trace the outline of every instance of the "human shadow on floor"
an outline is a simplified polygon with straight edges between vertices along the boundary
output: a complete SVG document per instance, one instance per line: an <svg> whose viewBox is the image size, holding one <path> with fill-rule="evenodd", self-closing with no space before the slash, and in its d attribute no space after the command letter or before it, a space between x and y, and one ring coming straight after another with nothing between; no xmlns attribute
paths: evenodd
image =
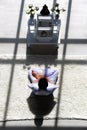
<svg viewBox="0 0 87 130"><path fill-rule="evenodd" d="M43 122L43 117L49 114L52 110L56 103L54 100L54 98L52 94L48 96L37 96L32 93L31 94L27 100L28 105L30 110L35 116L34 122L36 126L41 126Z"/></svg>

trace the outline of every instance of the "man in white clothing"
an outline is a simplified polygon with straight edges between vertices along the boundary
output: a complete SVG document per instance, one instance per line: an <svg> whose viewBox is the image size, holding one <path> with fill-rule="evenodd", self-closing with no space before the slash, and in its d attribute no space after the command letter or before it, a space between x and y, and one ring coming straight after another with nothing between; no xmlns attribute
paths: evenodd
<svg viewBox="0 0 87 130"><path fill-rule="evenodd" d="M29 84L29 87L34 91L32 92L36 95L43 95L41 96L52 94L50 93L54 93L53 92L57 87L58 89L58 85L56 85L56 82L58 78L58 71L55 69L47 68L43 70L39 68L36 68L29 70L29 74L28 75L31 82L31 84Z"/></svg>

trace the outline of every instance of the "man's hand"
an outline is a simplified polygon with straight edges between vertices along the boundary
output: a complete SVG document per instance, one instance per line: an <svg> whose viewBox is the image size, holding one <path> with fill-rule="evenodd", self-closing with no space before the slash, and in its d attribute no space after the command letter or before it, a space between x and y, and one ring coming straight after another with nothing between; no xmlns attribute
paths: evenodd
<svg viewBox="0 0 87 130"><path fill-rule="evenodd" d="M35 78L39 80L40 78L44 78L44 74L40 74L32 70L32 74Z"/></svg>
<svg viewBox="0 0 87 130"><path fill-rule="evenodd" d="M46 76L47 81L51 83L52 84L56 84L54 82L47 77Z"/></svg>

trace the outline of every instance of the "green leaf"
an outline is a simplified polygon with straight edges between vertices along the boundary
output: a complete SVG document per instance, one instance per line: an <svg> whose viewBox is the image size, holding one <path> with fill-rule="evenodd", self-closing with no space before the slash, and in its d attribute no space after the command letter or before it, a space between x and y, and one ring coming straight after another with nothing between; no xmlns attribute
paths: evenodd
<svg viewBox="0 0 87 130"><path fill-rule="evenodd" d="M31 8L34 6L31 4L30 3L28 7Z"/></svg>
<svg viewBox="0 0 87 130"><path fill-rule="evenodd" d="M57 3L56 2L55 7L58 7L59 5L59 3Z"/></svg>
<svg viewBox="0 0 87 130"><path fill-rule="evenodd" d="M66 11L63 7L62 10L63 12Z"/></svg>
<svg viewBox="0 0 87 130"><path fill-rule="evenodd" d="M26 14L30 14L30 11L28 10L26 10Z"/></svg>
<svg viewBox="0 0 87 130"><path fill-rule="evenodd" d="M35 7L35 10L38 11L39 9L39 7Z"/></svg>

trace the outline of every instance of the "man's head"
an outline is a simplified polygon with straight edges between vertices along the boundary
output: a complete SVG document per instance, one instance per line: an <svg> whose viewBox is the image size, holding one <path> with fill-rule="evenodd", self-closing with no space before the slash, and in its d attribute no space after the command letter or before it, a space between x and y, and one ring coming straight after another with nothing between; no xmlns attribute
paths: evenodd
<svg viewBox="0 0 87 130"><path fill-rule="evenodd" d="M41 78L38 83L39 88L45 90L46 90L46 89L48 85L47 79L45 78Z"/></svg>

